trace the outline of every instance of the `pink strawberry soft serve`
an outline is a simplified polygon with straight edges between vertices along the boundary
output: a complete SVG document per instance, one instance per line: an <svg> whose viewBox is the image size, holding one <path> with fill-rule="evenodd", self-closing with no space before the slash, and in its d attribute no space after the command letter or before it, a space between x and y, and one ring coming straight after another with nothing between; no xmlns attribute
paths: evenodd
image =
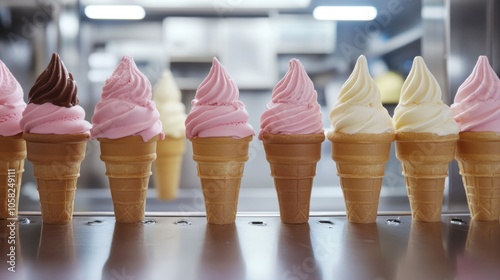
<svg viewBox="0 0 500 280"><path fill-rule="evenodd" d="M495 132L500 133L500 80L490 65L487 56L480 56L471 74L458 89L454 102L451 106L455 119L460 127L460 131L485 132Z"/></svg>
<svg viewBox="0 0 500 280"><path fill-rule="evenodd" d="M260 128L259 139L262 139L262 135L266 133L271 134L314 134L323 133L322 117L319 104L317 101L317 95L312 82L298 59L292 59L289 63L289 69L285 76L277 83L273 90L271 102L267 106L267 110L262 114Z"/></svg>
<svg viewBox="0 0 500 280"><path fill-rule="evenodd" d="M0 136L9 136L16 135L22 132L19 123L22 117L22 114L26 106L26 104L23 99L23 91L20 85L4 63L0 59Z"/></svg>
<svg viewBox="0 0 500 280"><path fill-rule="evenodd" d="M149 81L145 75L139 71L132 58L125 56L121 61L111 76L107 79L103 88L101 99L96 105L94 114L91 120L93 124L91 131L91 139L103 138L116 139L131 136L140 135L145 142L158 135L163 139L162 125L159 119L159 113L152 98L152 87Z"/></svg>
<svg viewBox="0 0 500 280"><path fill-rule="evenodd" d="M239 91L237 85L229 76L225 69L215 57L212 62L212 66L208 75L198 88L194 99L192 102L192 108L186 119L186 137L190 139L198 137L224 137L243 138L255 134L254 130L248 122L249 116L244 104L238 99L239 95Z"/></svg>

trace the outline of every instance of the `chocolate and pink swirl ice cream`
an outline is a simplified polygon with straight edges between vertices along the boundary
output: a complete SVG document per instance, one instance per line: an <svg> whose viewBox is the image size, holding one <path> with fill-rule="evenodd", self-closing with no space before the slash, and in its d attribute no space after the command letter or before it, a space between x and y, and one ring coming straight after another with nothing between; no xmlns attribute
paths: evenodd
<svg viewBox="0 0 500 280"><path fill-rule="evenodd" d="M23 91L20 85L4 63L0 59L0 136L9 136L16 135L22 132L19 123L22 117L22 113L26 107L26 104L23 99Z"/></svg>
<svg viewBox="0 0 500 280"><path fill-rule="evenodd" d="M39 75L29 93L28 99L29 103L24 111L20 124L22 130L27 133L42 134L87 134L91 126L89 122L85 121L85 111L79 104L77 96L77 86L72 75L68 71L58 54L54 53L49 64L45 70Z"/></svg>
<svg viewBox="0 0 500 280"><path fill-rule="evenodd" d="M93 124L91 131L91 139L103 138L114 139L121 138L129 136L140 135L145 142L157 135L162 139L164 138L161 121L159 119L159 113L153 100L152 102L152 86L147 78L137 67L132 58L124 56L112 75L106 81L102 91L101 99L96 105L94 114L91 120Z"/></svg>
<svg viewBox="0 0 500 280"><path fill-rule="evenodd" d="M306 134L314 134L323 133L322 117L319 104L317 101L317 93L311 80L307 74L304 68L297 58L289 61L289 70L281 80L276 85L273 90L271 102L267 106L267 110L262 114L259 137L262 141L263 134L283 134L287 135Z"/></svg>
<svg viewBox="0 0 500 280"><path fill-rule="evenodd" d="M490 65L487 56L480 56L471 74L458 89L454 102L451 106L455 121L460 125L460 131L483 132L500 132L500 80Z"/></svg>
<svg viewBox="0 0 500 280"><path fill-rule="evenodd" d="M238 100L239 92L237 85L229 76L225 69L215 57L212 62L212 66L208 75L197 89L195 97L192 102L192 108L186 119L186 137L189 139L200 137L204 138L209 137L224 137L242 138L256 134L254 130L248 122L249 116L245 108L244 103Z"/></svg>

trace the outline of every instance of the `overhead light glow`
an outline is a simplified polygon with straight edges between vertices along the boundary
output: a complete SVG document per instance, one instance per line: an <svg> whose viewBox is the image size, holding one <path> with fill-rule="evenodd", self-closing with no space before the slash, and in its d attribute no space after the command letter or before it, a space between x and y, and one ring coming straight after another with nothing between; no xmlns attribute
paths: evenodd
<svg viewBox="0 0 500 280"><path fill-rule="evenodd" d="M320 20L348 21L369 21L375 19L377 15L377 9L372 6L317 6L313 11L313 15L315 19Z"/></svg>
<svg viewBox="0 0 500 280"><path fill-rule="evenodd" d="M143 7L136 5L90 5L86 6L84 12L87 17L93 19L100 19L123 20L139 20L144 18L146 13Z"/></svg>

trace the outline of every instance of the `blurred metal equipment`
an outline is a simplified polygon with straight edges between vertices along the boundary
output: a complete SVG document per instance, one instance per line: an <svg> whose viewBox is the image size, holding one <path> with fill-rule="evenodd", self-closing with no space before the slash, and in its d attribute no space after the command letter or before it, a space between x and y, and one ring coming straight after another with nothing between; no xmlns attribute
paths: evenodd
<svg viewBox="0 0 500 280"><path fill-rule="evenodd" d="M480 55L487 55L498 76L500 68L500 2L492 0L424 0L423 4L424 37L422 50L430 69L434 72L443 89L443 95L448 98L444 100L449 104L453 103L457 89L471 73ZM459 173L457 164L454 162L451 166L450 171L448 201L449 210L453 210L456 206L466 204L466 198L461 177Z"/></svg>
<svg viewBox="0 0 500 280"><path fill-rule="evenodd" d="M480 55L487 55L492 65L498 76L500 73L500 2L492 0L463 0L453 1L449 0L449 11L450 15L449 24L449 41L448 78L450 85L450 95L453 99L458 88L470 74ZM451 206L458 204L465 203L465 192L462 184L462 180L458 172L458 167L455 163L451 169L450 183L454 187L450 191L450 200Z"/></svg>

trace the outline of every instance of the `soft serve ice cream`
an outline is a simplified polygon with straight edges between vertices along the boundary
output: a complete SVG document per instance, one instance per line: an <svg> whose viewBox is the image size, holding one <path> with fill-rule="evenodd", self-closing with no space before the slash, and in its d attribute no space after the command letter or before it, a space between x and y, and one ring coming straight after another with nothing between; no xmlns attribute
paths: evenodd
<svg viewBox="0 0 500 280"><path fill-rule="evenodd" d="M445 181L448 176L449 164L454 158L457 144L459 128L452 116L451 109L441 99L441 90L438 83L426 66L422 57L416 56L409 74L403 85L399 103L395 110L393 121L396 131L396 157L402 162L402 173L405 177L409 201L413 220L425 222L437 222L441 221L442 202L444 193Z"/></svg>
<svg viewBox="0 0 500 280"><path fill-rule="evenodd" d="M229 76L225 69L215 57L212 62L212 66L208 75L203 81L197 89L195 97L192 102L192 108L186 119L186 137L189 139L200 137L224 137L242 138L256 134L254 130L248 122L249 116L244 104L238 99L239 95L239 91L237 85Z"/></svg>
<svg viewBox="0 0 500 280"><path fill-rule="evenodd" d="M107 79L103 88L101 99L96 105L94 114L92 118L93 126L91 130L91 139L104 138L115 139L129 136L140 135L144 141L148 141L158 134L163 139L162 125L159 119L159 113L152 98L152 88L150 83L144 74L139 71L132 58L125 56L121 61L111 76Z"/></svg>
<svg viewBox="0 0 500 280"><path fill-rule="evenodd" d="M9 136L16 135L22 132L19 123L22 117L22 113L26 107L26 104L23 99L23 91L20 85L4 63L0 59L0 136Z"/></svg>
<svg viewBox="0 0 500 280"><path fill-rule="evenodd" d="M84 109L80 106L77 96L77 86L72 75L68 71L58 55L54 53L47 68L39 75L29 93L29 103L24 112L20 124L23 131L23 137L26 142L27 158L33 165L33 174L36 179L42 219L44 223L55 224L62 224L71 223L72 218L77 179L80 175L80 165L85 156L86 146L89 136L90 123L84 120L85 114Z"/></svg>
<svg viewBox="0 0 500 280"><path fill-rule="evenodd" d="M486 56L480 56L471 74L458 89L454 102L451 106L455 119L458 123L461 131L481 132L483 131L500 132L500 80L490 65Z"/></svg>
<svg viewBox="0 0 500 280"><path fill-rule="evenodd" d="M376 134L394 132L392 121L388 112L382 105L380 92L376 84L369 73L366 58L360 55L351 75L341 88L338 100L331 111L330 116L333 132L339 132L347 134L365 133Z"/></svg>
<svg viewBox="0 0 500 280"><path fill-rule="evenodd" d="M24 170L24 160L26 157L26 147L25 142L22 137L22 130L20 126L23 111L27 105L23 99L23 91L20 85L4 63L0 59L0 219L8 219L17 217L19 195L11 195L18 194L21 186L22 174ZM12 170L16 171L12 175Z"/></svg>
<svg viewBox="0 0 500 280"><path fill-rule="evenodd" d="M134 223L141 222L145 216L146 197L151 167L153 162L156 158L156 149L158 140L163 138L162 125L159 119L159 113L152 98L152 86L144 74L140 72L132 58L124 56L103 87L100 101L96 105L92 119L93 125L91 133L93 139L97 139L100 144L100 158L105 163L116 221L120 223Z"/></svg>
<svg viewBox="0 0 500 280"><path fill-rule="evenodd" d="M289 63L289 70L281 80L276 85L273 90L271 102L267 106L267 110L262 114L259 137L262 141L263 134L283 134L287 135L308 134L314 134L323 133L322 117L319 104L317 101L317 93L311 80L307 74L304 68L298 59L292 59Z"/></svg>
<svg viewBox="0 0 500 280"><path fill-rule="evenodd" d="M322 117L315 89L312 81L298 59L291 59L289 63L289 69L283 78L277 83L273 89L271 101L267 105L267 109L261 116L259 139L263 141L264 147L277 193L280 210L280 218L283 223L307 223L309 218L311 193L317 164L321 157L321 145L325 138L322 122Z"/></svg>
<svg viewBox="0 0 500 280"><path fill-rule="evenodd" d="M185 106L181 101L181 92L174 80L172 73L168 70L163 73L155 87L153 93L153 99L156 103L156 107L159 112L163 130L166 136L170 136L176 138L184 137L185 131L185 124L184 124L186 117Z"/></svg>
<svg viewBox="0 0 500 280"><path fill-rule="evenodd" d="M454 117L460 126L459 139L455 156L462 176L472 220L491 221L498 222L500 215L500 175L499 171L500 161L500 80L491 67L486 56L480 56L471 74L459 88L452 106Z"/></svg>
<svg viewBox="0 0 500 280"><path fill-rule="evenodd" d="M58 54L54 53L49 64L45 70L39 75L29 93L29 103L24 111L20 124L22 130L27 133L40 134L88 134L91 124L84 120L85 112L83 108L79 105L79 101L77 97L77 86L71 73L69 73L60 58Z"/></svg>
<svg viewBox="0 0 500 280"><path fill-rule="evenodd" d="M164 133L166 135L165 139L157 143L157 158L154 164L154 175L157 198L161 200L171 200L177 197L180 180L182 161L185 148L185 121L186 117L185 110L185 106L181 101L181 92L174 80L172 73L168 70L165 70L153 90L153 98L159 111Z"/></svg>
<svg viewBox="0 0 500 280"><path fill-rule="evenodd" d="M240 185L244 170L244 164L248 159L249 143L255 134L254 130L248 123L249 116L243 103L238 100L239 94L239 89L218 60L214 58L208 75L202 82L198 88L195 97L192 101L192 108L186 119L186 137L192 142L193 152L193 158L197 163L197 170L204 196L207 220L210 224L230 224L235 222Z"/></svg>
<svg viewBox="0 0 500 280"><path fill-rule="evenodd" d="M332 159L336 162L337 174L341 179L341 187L343 192L348 222L359 223L374 223L377 217L378 205L386 163L389 159L390 148L395 136L390 116L387 111L382 105L380 91L369 73L365 56L360 56L350 76L341 88L338 101L330 112L330 118L332 125L332 131L328 133L328 138L331 142L332 150Z"/></svg>
<svg viewBox="0 0 500 280"><path fill-rule="evenodd" d="M459 127L453 118L451 109L441 99L441 90L438 83L433 75L428 69L422 57L417 56L414 60L412 68L408 76L403 85L399 103L395 110L393 120L395 129L399 132L433 133L441 136L455 134L459 133Z"/></svg>

